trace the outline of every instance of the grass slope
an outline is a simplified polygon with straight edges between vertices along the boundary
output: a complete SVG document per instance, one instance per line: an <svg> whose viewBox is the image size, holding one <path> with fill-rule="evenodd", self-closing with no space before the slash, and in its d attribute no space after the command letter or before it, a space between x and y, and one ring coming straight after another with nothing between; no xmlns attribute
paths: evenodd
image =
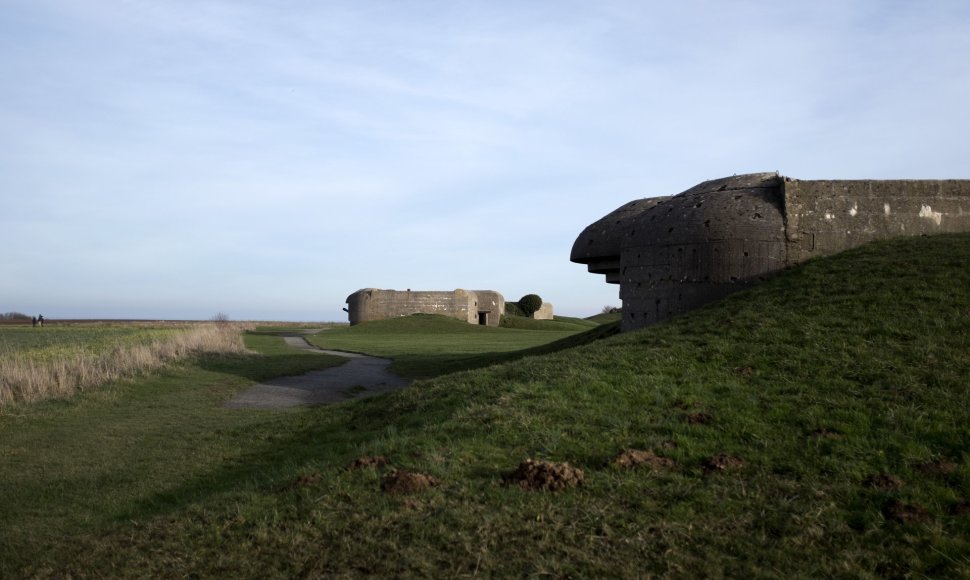
<svg viewBox="0 0 970 580"><path fill-rule="evenodd" d="M231 576L235 577L532 575L581 576L967 576L970 572L970 407L970 235L953 235L876 244L795 268L768 283L667 323L549 354L427 381L388 395L329 407L280 412L209 413L170 425L172 435L201 419L210 422L198 447L181 438L183 449L146 452L162 481L129 481L131 470L115 475L116 459L104 457L105 493L76 492L74 484L93 468L51 467L25 482L41 492L20 492L0 513L0 576ZM89 399L2 419L5 469L0 476L0 493L10 494L26 465L68 461L38 439L65 417L97 419L103 403ZM526 457L568 462L585 470L585 486L557 493L531 492L503 485L502 478ZM381 477L391 466L424 472L439 478L442 485L415 495L392 496L380 492ZM648 449L674 462L667 468L623 469L605 464L622 448ZM348 470L352 458L380 454L392 460L387 469ZM74 516L51 532L38 523L45 510ZM90 463L95 452L78 448L70 459ZM182 460L209 453L208 470ZM152 398L145 392L128 404L149 405Z"/></svg>
<svg viewBox="0 0 970 580"><path fill-rule="evenodd" d="M500 362L521 358L524 350L531 349L570 337L580 332L589 330L592 326L554 321L529 321L543 323L529 328L500 328L475 325L441 315L418 314L410 316L369 322L351 327L335 328L306 338L313 344L322 348L359 352L393 359L391 370L403 376L411 378L427 378L458 371L485 367Z"/></svg>
<svg viewBox="0 0 970 580"><path fill-rule="evenodd" d="M551 320L536 320L531 318L520 316L503 316L500 326L504 328L512 328L532 330L553 330L576 331L587 330L598 325L598 323L578 318L566 317L555 317Z"/></svg>
<svg viewBox="0 0 970 580"><path fill-rule="evenodd" d="M584 320L598 324L603 324L616 322L620 321L622 317L622 313L618 312L612 312L610 313L602 313L588 317Z"/></svg>

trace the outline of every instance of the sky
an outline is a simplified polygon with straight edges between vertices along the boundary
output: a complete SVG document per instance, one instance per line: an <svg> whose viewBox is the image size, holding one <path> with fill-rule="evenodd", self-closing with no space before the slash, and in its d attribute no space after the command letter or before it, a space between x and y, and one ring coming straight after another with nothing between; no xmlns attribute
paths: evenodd
<svg viewBox="0 0 970 580"><path fill-rule="evenodd" d="M360 288L431 290L494 289L511 301L536 292L565 316L588 316L619 302L618 288L568 260L572 243L585 227L629 200L678 193L706 179L769 170L800 179L970 178L970 3L965 0L766 0L428 1L382 0L0 0L0 310L57 318L208 319L221 312L236 320L346 321L344 298Z"/></svg>

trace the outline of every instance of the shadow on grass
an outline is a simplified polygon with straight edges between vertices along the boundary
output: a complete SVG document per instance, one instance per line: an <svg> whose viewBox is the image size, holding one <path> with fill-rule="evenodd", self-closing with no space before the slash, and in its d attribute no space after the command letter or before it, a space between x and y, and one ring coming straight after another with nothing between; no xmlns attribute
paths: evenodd
<svg viewBox="0 0 970 580"><path fill-rule="evenodd" d="M209 506L218 512L223 496L239 493L273 493L285 490L286 478L295 467L310 464L326 469L348 463L354 450L379 437L385 426L372 423L366 428L353 424L354 413L331 406L320 415L318 410L261 410L255 412L267 414L266 421L238 428L227 435L238 437L241 444L249 448L247 452L225 459L216 468L189 479L179 485L132 504L114 518L117 521L154 517L183 510L193 505ZM297 414L303 415L295 420Z"/></svg>
<svg viewBox="0 0 970 580"><path fill-rule="evenodd" d="M386 435L388 429L393 428L396 437L408 438L408 434L420 432L429 424L442 421L468 404L467 396L438 391L433 400L398 400L390 406L388 398L402 393L391 393L319 409L232 411L266 413L267 421L239 429L238 434L241 442L251 445L250 451L211 471L189 480L182 485L135 504L123 514L118 516L119 520L155 516L182 509L194 504L218 504L218 496L228 493L280 491L281 481L294 466L316 463L326 469L347 464L358 449ZM322 368L333 359L342 362L340 358L308 353L249 355L210 357L199 363L205 370L236 375L255 381ZM437 374L474 369L582 345L618 333L618 324L601 326L584 333L542 346L517 352L486 353L472 356L441 355L420 357L422 366L438 369Z"/></svg>
<svg viewBox="0 0 970 580"><path fill-rule="evenodd" d="M620 323L616 322L599 326L578 334L574 335L546 344L518 351L505 351L470 354L410 354L393 357L394 362L390 368L394 372L412 379L428 379L458 372L481 369L493 365L517 361L527 357L546 355L570 348L582 346L620 333Z"/></svg>
<svg viewBox="0 0 970 580"><path fill-rule="evenodd" d="M298 353L283 355L231 355L207 356L200 358L197 362L197 366L203 370L242 377L248 380L259 382L283 376L299 375L308 372L334 367L344 363L347 359L334 356Z"/></svg>

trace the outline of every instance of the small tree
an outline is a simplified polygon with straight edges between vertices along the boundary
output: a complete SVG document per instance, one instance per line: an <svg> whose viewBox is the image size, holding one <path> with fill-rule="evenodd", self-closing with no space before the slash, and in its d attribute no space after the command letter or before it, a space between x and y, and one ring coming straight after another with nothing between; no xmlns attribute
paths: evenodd
<svg viewBox="0 0 970 580"><path fill-rule="evenodd" d="M521 298L518 302L519 307L522 311L524 316L528 317L532 317L534 313L541 308L543 301L541 297L535 294L527 294Z"/></svg>
<svg viewBox="0 0 970 580"><path fill-rule="evenodd" d="M601 311L602 314L608 314L617 313L621 311L620 308L612 306L613 305L604 305Z"/></svg>
<svg viewBox="0 0 970 580"><path fill-rule="evenodd" d="M230 321L229 315L223 312L219 312L212 317L212 321L218 323L226 323Z"/></svg>

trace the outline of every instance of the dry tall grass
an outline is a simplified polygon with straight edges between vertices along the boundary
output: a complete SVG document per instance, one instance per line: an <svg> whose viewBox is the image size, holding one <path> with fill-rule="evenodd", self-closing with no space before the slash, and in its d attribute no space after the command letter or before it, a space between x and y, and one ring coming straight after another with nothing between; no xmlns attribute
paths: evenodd
<svg viewBox="0 0 970 580"><path fill-rule="evenodd" d="M108 352L91 353L79 347L52 361L36 361L21 353L0 353L0 406L17 402L26 402L69 397L84 390L115 380L153 371L169 363L202 353L247 353L242 338L242 328L239 324L214 323L194 326L170 336L144 344L135 344L117 347Z"/></svg>

